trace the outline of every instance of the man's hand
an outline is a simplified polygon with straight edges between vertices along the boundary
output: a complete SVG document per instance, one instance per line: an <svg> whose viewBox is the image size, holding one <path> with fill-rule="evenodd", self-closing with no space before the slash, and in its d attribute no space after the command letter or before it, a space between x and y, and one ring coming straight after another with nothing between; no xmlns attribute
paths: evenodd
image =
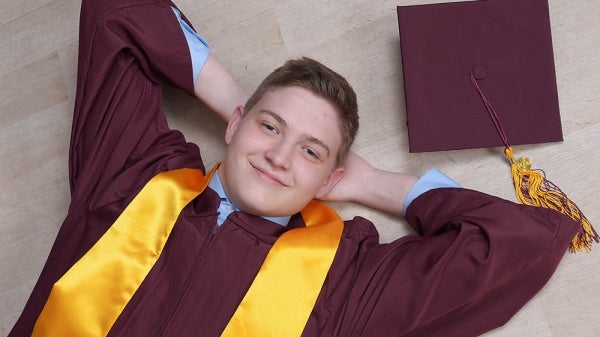
<svg viewBox="0 0 600 337"><path fill-rule="evenodd" d="M329 193L320 199L327 201L349 201L359 203L372 208L378 209L397 216L403 216L402 207L407 194L418 178L415 176L381 170L374 167L361 157L351 151L343 164L344 170L344 176Z"/></svg>
<svg viewBox="0 0 600 337"><path fill-rule="evenodd" d="M347 157L342 166L344 169L344 173L343 177L328 194L322 197L321 199L327 201L349 201L356 202L356 196L360 191L361 185L365 184L370 174L375 168L362 158L353 152L350 152Z"/></svg>

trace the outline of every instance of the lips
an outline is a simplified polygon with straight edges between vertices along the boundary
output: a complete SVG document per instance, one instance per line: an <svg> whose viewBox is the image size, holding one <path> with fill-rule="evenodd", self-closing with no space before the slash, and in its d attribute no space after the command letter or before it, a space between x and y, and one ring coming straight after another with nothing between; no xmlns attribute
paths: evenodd
<svg viewBox="0 0 600 337"><path fill-rule="evenodd" d="M288 185L286 184L280 179L275 175L271 173L267 170L256 166L251 163L252 168L256 171L257 175L269 183L275 185L287 187Z"/></svg>

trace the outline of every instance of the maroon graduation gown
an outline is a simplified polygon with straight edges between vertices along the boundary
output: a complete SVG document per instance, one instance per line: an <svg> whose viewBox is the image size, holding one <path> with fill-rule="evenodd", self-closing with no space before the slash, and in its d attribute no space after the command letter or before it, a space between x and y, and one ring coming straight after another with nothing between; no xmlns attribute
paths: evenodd
<svg viewBox="0 0 600 337"><path fill-rule="evenodd" d="M423 194L408 207L406 219L418 234L406 236L388 244L379 244L377 231L368 220L358 217L346 222L340 246L303 335L309 336L475 336L503 324L543 286L555 269L576 230L574 222L553 211L523 206L474 191L463 189L437 189ZM71 206L44 268L23 312L9 336L29 336L53 284L97 241L149 179L158 172L184 167L204 168L196 145L187 143L180 132L169 129L160 105L162 85L175 86L193 95L192 67L185 39L168 1L116 0L88 1L82 3L77 90L70 151ZM219 336L247 290L271 246L285 228L258 217L239 212L232 213L220 229L215 226L219 201L215 192L208 189L183 210L158 261L110 331L110 336ZM291 219L290 228L304 225L300 215Z"/></svg>

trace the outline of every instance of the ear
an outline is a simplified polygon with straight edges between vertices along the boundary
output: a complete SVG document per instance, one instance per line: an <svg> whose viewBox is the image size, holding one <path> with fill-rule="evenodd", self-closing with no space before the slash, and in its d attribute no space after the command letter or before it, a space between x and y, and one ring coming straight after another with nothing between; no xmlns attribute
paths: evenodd
<svg viewBox="0 0 600 337"><path fill-rule="evenodd" d="M320 199L327 195L337 184L343 177L345 173L345 169L343 166L339 166L330 173L320 188L315 195L315 198Z"/></svg>
<svg viewBox="0 0 600 337"><path fill-rule="evenodd" d="M225 143L229 145L239 125L239 123L243 117L244 111L244 107L241 105L236 107L229 119L225 134Z"/></svg>

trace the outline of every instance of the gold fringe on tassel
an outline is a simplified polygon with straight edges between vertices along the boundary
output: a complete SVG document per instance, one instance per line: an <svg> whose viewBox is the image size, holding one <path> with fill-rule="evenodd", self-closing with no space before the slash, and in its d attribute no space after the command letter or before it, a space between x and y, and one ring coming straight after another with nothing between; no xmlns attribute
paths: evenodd
<svg viewBox="0 0 600 337"><path fill-rule="evenodd" d="M569 199L557 186L545 178L544 172L540 170L531 170L531 163L528 158L524 157L515 160L511 146L507 147L504 152L511 164L512 174L517 198L524 204L552 209L567 215L580 223L580 227L579 231L572 240L569 249L571 253L583 251L589 251L593 242L599 243L599 238L597 233L589 221L584 215L576 204Z"/></svg>

